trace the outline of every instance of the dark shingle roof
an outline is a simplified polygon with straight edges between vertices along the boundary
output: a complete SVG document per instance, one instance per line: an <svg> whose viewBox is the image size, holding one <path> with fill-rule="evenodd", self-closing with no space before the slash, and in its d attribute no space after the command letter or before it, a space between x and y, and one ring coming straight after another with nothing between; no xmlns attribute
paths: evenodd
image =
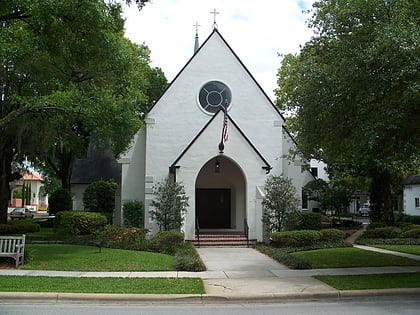
<svg viewBox="0 0 420 315"><path fill-rule="evenodd" d="M110 149L98 149L90 146L88 151L87 158L76 160L74 165L70 182L73 184L88 184L100 180L109 180L113 179L116 183L121 183L121 164L118 164L115 157Z"/></svg>
<svg viewBox="0 0 420 315"><path fill-rule="evenodd" d="M407 178L407 179L403 181L403 185L420 185L420 175L412 175Z"/></svg>

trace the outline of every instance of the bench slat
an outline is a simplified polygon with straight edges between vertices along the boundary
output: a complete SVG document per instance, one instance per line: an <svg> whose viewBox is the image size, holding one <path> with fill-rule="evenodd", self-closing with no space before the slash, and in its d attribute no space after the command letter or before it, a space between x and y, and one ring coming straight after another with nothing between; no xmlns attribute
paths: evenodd
<svg viewBox="0 0 420 315"><path fill-rule="evenodd" d="M15 259L17 269L20 264L23 264L24 260L24 255L25 235L21 235L23 236L0 236L0 257L10 257Z"/></svg>

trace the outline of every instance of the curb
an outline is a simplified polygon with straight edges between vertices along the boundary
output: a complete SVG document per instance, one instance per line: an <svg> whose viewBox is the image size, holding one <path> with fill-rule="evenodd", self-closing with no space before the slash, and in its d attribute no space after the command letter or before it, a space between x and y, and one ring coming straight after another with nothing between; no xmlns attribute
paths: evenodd
<svg viewBox="0 0 420 315"><path fill-rule="evenodd" d="M186 294L100 294L37 292L0 292L0 300L42 300L67 301L82 301L121 302L160 302L183 303L200 303L223 302L266 302L270 301L273 302L281 300L308 299L344 298L359 297L389 296L394 295L416 295L420 296L420 288L401 288L399 289L363 290L339 290L331 292L307 293L281 293L257 295L230 295Z"/></svg>

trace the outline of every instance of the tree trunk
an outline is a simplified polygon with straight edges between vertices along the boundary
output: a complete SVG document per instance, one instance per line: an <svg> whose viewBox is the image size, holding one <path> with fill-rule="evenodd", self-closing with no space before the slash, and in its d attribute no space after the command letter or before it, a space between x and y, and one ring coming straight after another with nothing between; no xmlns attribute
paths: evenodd
<svg viewBox="0 0 420 315"><path fill-rule="evenodd" d="M371 174L372 180L370 191L371 205L371 222L385 222L386 225L395 225L394 216L391 205L391 176L388 170L381 169L374 169Z"/></svg>
<svg viewBox="0 0 420 315"><path fill-rule="evenodd" d="M6 145L8 144L3 144L0 149L0 224L7 224L7 211L9 203L10 197L11 192L9 184L11 180L11 173L12 167L11 165L13 157L13 151Z"/></svg>
<svg viewBox="0 0 420 315"><path fill-rule="evenodd" d="M56 160L48 158L47 162L61 182L62 188L66 189L70 191L70 181L73 167L75 159L73 151L68 151L64 150L58 154Z"/></svg>

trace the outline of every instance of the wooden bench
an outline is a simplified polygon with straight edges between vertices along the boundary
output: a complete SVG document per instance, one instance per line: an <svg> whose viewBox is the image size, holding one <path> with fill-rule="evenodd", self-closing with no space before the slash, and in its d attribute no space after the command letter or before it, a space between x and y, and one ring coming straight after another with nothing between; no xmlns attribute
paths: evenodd
<svg viewBox="0 0 420 315"><path fill-rule="evenodd" d="M0 257L7 257L14 258L16 263L16 268L17 268L24 263L24 253L25 239L25 235L20 236L0 236Z"/></svg>

